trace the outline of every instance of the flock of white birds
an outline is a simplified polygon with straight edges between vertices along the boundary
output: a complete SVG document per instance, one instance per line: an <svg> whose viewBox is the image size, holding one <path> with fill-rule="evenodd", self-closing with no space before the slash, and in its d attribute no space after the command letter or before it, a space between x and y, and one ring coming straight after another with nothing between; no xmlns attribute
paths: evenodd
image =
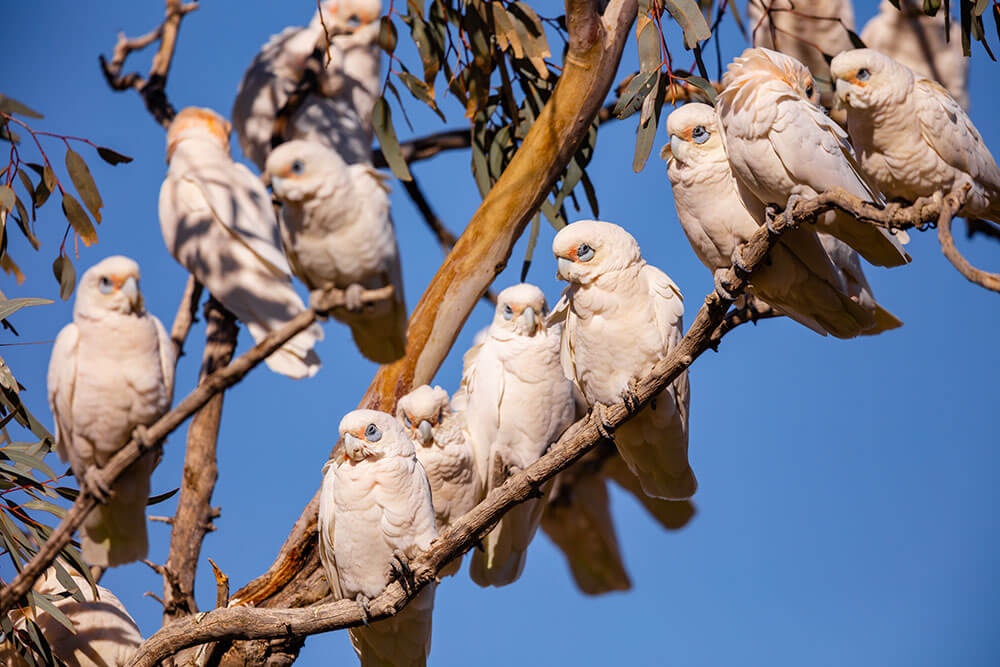
<svg viewBox="0 0 1000 667"><path fill-rule="evenodd" d="M399 401L395 415L367 410L352 411L340 422L341 445L324 469L319 517L321 559L333 593L365 605L423 548L512 474L533 464L583 411L628 398L634 383L682 338L683 296L669 276L644 261L638 243L625 229L609 222L578 221L559 231L552 244L560 278L569 284L551 314L541 289L524 283L501 291L492 324L465 356L461 385L451 398L441 387L420 386ZM291 282L294 275L312 291L332 286L345 290L348 304L333 315L349 326L360 353L379 363L391 362L405 354L406 306L385 176L371 167L371 109L380 85L379 0L329 1L306 28L288 28L268 41L245 74L231 114L243 153L259 167L282 205L277 216L262 180L230 156L230 123L214 111L189 107L178 114L167 134L168 171L160 195L160 220L166 247L258 340L305 309ZM716 274L740 261L740 246L766 221L765 208L839 187L867 201L908 200L972 186L963 215L1000 221L1000 170L966 113L966 66L957 33L945 40L943 16L925 17L908 4L899 12L886 1L861 36L873 49L853 49L846 28L853 28L853 9L845 0L750 0L754 44L728 66L715 107L686 103L666 119L670 142L663 150L681 224L700 260ZM145 506L154 459L147 454L109 488L96 488L91 474L127 442L134 428L152 423L172 405L174 352L161 322L144 308L136 262L112 256L86 271L79 283L72 322L59 333L47 378L60 456L69 462L79 482L106 500L81 528L83 556L92 566L116 566L146 557ZM860 261L890 267L908 263L904 237L831 211L817 225L783 234L769 265L751 280L750 294L820 334L844 338L881 333L902 323L876 302ZM685 372L615 433L617 480L653 505L692 497L698 485L687 458L690 390ZM55 603L81 629L77 635L59 634L58 624L39 618L57 655L71 665L123 664L141 641L137 627L113 594L100 587L100 602L81 584L84 601L68 597ZM603 483L593 489L583 480L577 513L550 529L584 591L591 593L625 588ZM349 631L362 665L423 665L430 650L433 584L394 617ZM543 495L508 512L472 556L468 573L481 586L504 586L519 579L531 540L544 520L555 479ZM325 28L332 36L328 69L289 125L290 141L271 151L273 122ZM324 334L318 324L295 337L266 361L273 370L296 379L316 374L321 364L313 346ZM387 285L396 288L393 300L363 306L361 291ZM35 588L46 593L63 590L50 572ZM595 540L615 547L595 549Z"/></svg>

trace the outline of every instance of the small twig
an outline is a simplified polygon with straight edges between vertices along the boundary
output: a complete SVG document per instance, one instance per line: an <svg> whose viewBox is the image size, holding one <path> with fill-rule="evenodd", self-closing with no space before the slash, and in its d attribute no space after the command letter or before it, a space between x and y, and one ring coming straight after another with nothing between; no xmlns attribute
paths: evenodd
<svg viewBox="0 0 1000 667"><path fill-rule="evenodd" d="M782 314L769 305L757 299L747 298L747 304L742 308L735 308L729 311L726 317L713 333L711 338L713 349L717 349L718 343L726 333L743 324L750 323L756 324L759 320L782 317Z"/></svg>
<svg viewBox="0 0 1000 667"><path fill-rule="evenodd" d="M146 518L151 521L160 522L170 525L174 522L172 517L152 515L150 515Z"/></svg>
<svg viewBox="0 0 1000 667"><path fill-rule="evenodd" d="M937 222L938 238L943 254L966 279L986 289L996 292L1000 292L1000 274L991 273L978 269L971 265L958 250L955 245L951 230L953 217L961 207L961 204L949 195L945 199L940 215Z"/></svg>
<svg viewBox="0 0 1000 667"><path fill-rule="evenodd" d="M174 346L176 364L183 355L183 347L192 325L196 321L196 314L203 287L193 276L189 276L182 299L175 317L171 331L171 340Z"/></svg>
<svg viewBox="0 0 1000 667"><path fill-rule="evenodd" d="M217 588L217 593L216 608L224 608L228 606L229 600L229 580L228 576L224 574L212 558L207 559L211 566L216 580Z"/></svg>
<svg viewBox="0 0 1000 667"><path fill-rule="evenodd" d="M281 327L271 332L256 345L227 366L213 373L183 400L145 430L145 438L133 436L96 474L104 486L110 486L126 469L148 450L139 442L159 443L216 395L238 382L248 373L296 335L313 324L319 316L316 310L310 309L301 313ZM14 580L0 590L0 614L5 613L27 593L37 579L70 541L74 532L97 505L97 501L86 486L81 491L61 522L31 560L27 562ZM313 299L324 312L346 305L345 295L342 290L332 289L318 294ZM362 303L374 303L394 298L394 288L389 286L362 293Z"/></svg>

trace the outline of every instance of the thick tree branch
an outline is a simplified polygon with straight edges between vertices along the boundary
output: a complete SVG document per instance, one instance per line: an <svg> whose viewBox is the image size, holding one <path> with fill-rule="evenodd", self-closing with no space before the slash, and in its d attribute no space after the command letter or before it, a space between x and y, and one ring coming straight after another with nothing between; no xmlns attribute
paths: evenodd
<svg viewBox="0 0 1000 667"><path fill-rule="evenodd" d="M181 489L177 508L172 524L169 555L164 567L176 580L177 586L164 582L164 623L198 611L194 595L194 582L203 540L218 512L210 504L218 474L216 451L224 394L218 392L194 416L188 430ZM214 373L228 365L234 353L237 342L238 330L235 317L211 296L205 305L206 339L199 384L203 382Z"/></svg>
<svg viewBox="0 0 1000 667"><path fill-rule="evenodd" d="M475 304L505 266L514 245L588 132L612 85L629 32L637 13L637 0L612 0L603 16L594 16L593 3L583 6L571 0L567 4L571 38L563 69L555 89L506 169L489 192L431 282L410 317L407 334L407 354L402 360L380 368L360 405L392 413L396 400L414 386L431 381ZM317 495L304 511L269 570L237 592L234 597L254 606L272 605L286 586L298 592L319 568L315 550ZM586 20L579 24L573 16L579 11L587 12ZM582 24L587 35L574 34Z"/></svg>
<svg viewBox="0 0 1000 667"><path fill-rule="evenodd" d="M166 14L164 22L153 31L138 38L129 39L120 32L110 63L101 53L99 59L103 73L108 84L113 90L121 91L133 88L137 90L143 99L147 108L157 122L166 129L176 113L166 96L165 87L175 48L181 21L184 15L199 8L197 2L182 4L180 0L166 0ZM134 51L143 49L157 40L161 43L154 57L148 79L135 72L123 75L121 74L126 58Z"/></svg>
<svg viewBox="0 0 1000 667"><path fill-rule="evenodd" d="M281 327L271 332L256 345L224 368L213 373L183 400L149 427L137 429L128 443L123 446L97 474L102 486L111 486L125 469L181 425L213 397L236 383L285 343L334 308L342 307L346 304L343 290L332 289L314 294L313 308L303 312ZM12 582L0 590L0 615L4 614L28 592L35 581L70 541L74 532L98 503L87 488L83 488L57 528ZM394 290L391 285L374 290L365 291L362 296L363 303L373 303L393 298Z"/></svg>
<svg viewBox="0 0 1000 667"><path fill-rule="evenodd" d="M395 614L426 584L435 580L442 567L476 545L513 506L537 496L547 481L576 462L634 414L621 402L595 410L569 427L542 458L489 493L483 501L443 532L430 546L410 563L414 586L405 588L395 580L369 604L369 623ZM181 649L210 641L241 639L272 639L300 637L361 625L365 620L354 600L338 600L303 609L273 609L240 605L210 612L197 620L186 618L162 628L142 645L132 667L146 667ZM722 278L732 296L738 297L745 289L752 274L764 264L770 250L784 231L814 221L823 213L835 207L858 215L865 208L863 203L840 190L798 204L770 220L770 228L762 226L740 250L745 271L729 268ZM708 294L686 334L674 349L634 385L639 406L644 406L713 345L713 336L725 322L732 301L715 291ZM894 218L885 222L922 225L936 221L942 214L959 209L961 194L947 196L944 202L896 209Z"/></svg>

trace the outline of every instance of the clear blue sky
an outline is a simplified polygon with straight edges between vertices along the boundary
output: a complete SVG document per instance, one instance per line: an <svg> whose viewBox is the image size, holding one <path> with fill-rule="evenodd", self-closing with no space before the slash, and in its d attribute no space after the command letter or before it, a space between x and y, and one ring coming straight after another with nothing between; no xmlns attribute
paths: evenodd
<svg viewBox="0 0 1000 667"><path fill-rule="evenodd" d="M630 497L613 490L613 509L622 549L635 588L629 592L590 599L577 593L561 556L543 536L535 540L523 579L504 590L480 590L463 575L439 586L431 660L434 665L580 664L677 665L997 665L1000 657L996 626L1000 585L997 575L998 521L997 351L993 340L1000 325L998 297L966 282L942 257L933 233L915 234L909 249L915 261L904 269L867 271L880 302L906 322L900 331L850 342L825 339L789 321L769 321L733 332L719 350L698 360L692 371L691 460L699 478L698 515L684 531L663 532ZM47 113L37 128L85 136L135 157L133 164L111 168L83 148L106 202L98 246L80 250L79 271L117 252L139 260L148 308L170 325L187 276L164 249L157 220L157 195L165 171L163 130L152 121L135 93L111 93L98 70L97 54L110 54L118 30L141 35L161 20L161 1L7 4L1 91ZM237 588L265 569L316 487L340 417L356 405L376 368L356 353L345 327L330 322L318 351L326 364L315 379L293 382L262 367L227 394L219 448L220 477L214 500L223 512L204 544L196 594L203 609L214 605L215 585L205 557L213 557ZM655 157L667 137L660 130L652 158L640 175L631 173L635 118L603 127L590 171L599 193L602 218L624 225L638 238L647 259L670 274L687 296L687 323L712 285L711 275L696 259L676 221L664 164ZM206 105L228 115L239 79L262 42L285 25L306 23L314 9L310 1L241 3L208 0L184 21L167 91L175 106ZM461 230L479 202L466 153L458 151L413 168L438 212L452 229ZM7 296L59 296L49 268L65 225L55 202L38 217L42 251L35 254L15 232L9 250L30 278L23 287L2 276L0 283ZM392 199L411 308L438 266L440 251L399 186ZM160 626L160 605L142 592L161 592L162 580L141 563L111 571L105 579L149 635ZM997 77L1000 70L977 46L972 69L972 116L994 153L1000 153ZM45 397L48 344L4 348L3 355L26 388L25 399L43 422L52 424ZM71 304L62 302L16 315L22 341L51 340L71 317ZM309 638L299 663L306 666L355 661L344 632ZM451 391L458 385L462 353L491 313L478 305L436 381ZM153 481L154 494L179 485L185 432L172 435ZM560 290L550 252L551 229L544 226L531 276L554 302ZM178 399L196 382L204 329L194 328L176 380ZM959 244L976 265L997 269L1000 246L981 238ZM151 560L165 560L170 528L151 522ZM413 112L417 134L445 127L429 113ZM496 286L516 283L523 242ZM737 32L724 30L727 59L745 47ZM877 6L874 0L857 5L859 21L867 20ZM127 65L147 71L149 54L141 54ZM462 114L451 104L449 127L462 126ZM55 164L63 164L59 141L49 141ZM632 69L636 50L630 43L622 72ZM539 11L554 16L562 7L548 1ZM172 514L172 501L151 509L153 514Z"/></svg>

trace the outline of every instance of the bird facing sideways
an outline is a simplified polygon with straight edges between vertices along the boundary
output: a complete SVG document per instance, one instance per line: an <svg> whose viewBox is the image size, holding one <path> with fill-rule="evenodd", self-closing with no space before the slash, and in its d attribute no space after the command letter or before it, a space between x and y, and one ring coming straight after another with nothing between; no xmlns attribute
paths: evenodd
<svg viewBox="0 0 1000 667"><path fill-rule="evenodd" d="M56 424L56 449L62 461L68 461L81 488L86 488L105 501L87 516L81 531L82 555L88 564L103 567L116 566L146 558L148 548L145 510L157 454L150 450L125 470L109 488L93 475L127 444L137 427L150 425L169 409L173 393L175 355L171 340L159 319L146 311L139 287L140 273L138 264L125 256L111 256L88 269L79 280L72 321L61 330L54 344L48 371L48 398Z"/></svg>
<svg viewBox="0 0 1000 667"><path fill-rule="evenodd" d="M566 226L555 235L552 248L558 263L558 277L570 283L553 312L551 322L562 321L561 360L565 375L571 379L593 409L633 396L632 382L650 371L655 363L666 356L682 338L683 298L679 289L667 275L644 261L637 242L625 229L612 223L584 219ZM690 390L686 370L629 420L615 429L614 438L618 451L647 494L654 497L681 500L693 496L698 485L687 459Z"/></svg>
<svg viewBox="0 0 1000 667"><path fill-rule="evenodd" d="M959 212L963 216L985 218L1000 223L1000 169L977 129L961 106L940 84L920 76L885 55L870 49L857 49L840 54L830 65L836 81L836 97L847 109L848 129L863 170L889 198L913 201L918 198L945 194L964 184L971 186L966 203Z"/></svg>
<svg viewBox="0 0 1000 667"><path fill-rule="evenodd" d="M380 363L391 363L405 354L407 320L400 257L390 210L390 202L385 177L368 165L347 165L334 150L315 143L295 139L278 146L268 158L266 171L275 194L282 203L280 226L286 254L293 271L312 291L331 286L346 290L346 308L333 310L333 317L350 325L357 348L370 360ZM375 289L392 284L394 291L393 298L364 305L360 296L364 289Z"/></svg>
<svg viewBox="0 0 1000 667"><path fill-rule="evenodd" d="M437 536L431 492L427 477L415 454L414 445L403 426L389 414L371 410L356 410L345 415L338 426L344 445L325 466L319 506L319 555L331 588L337 599L355 599L366 614L368 600L379 595L394 576L405 576L408 561L427 548ZM430 649L432 616L436 583L430 582L400 612L388 618L350 629L349 636L363 667L425 666Z"/></svg>

